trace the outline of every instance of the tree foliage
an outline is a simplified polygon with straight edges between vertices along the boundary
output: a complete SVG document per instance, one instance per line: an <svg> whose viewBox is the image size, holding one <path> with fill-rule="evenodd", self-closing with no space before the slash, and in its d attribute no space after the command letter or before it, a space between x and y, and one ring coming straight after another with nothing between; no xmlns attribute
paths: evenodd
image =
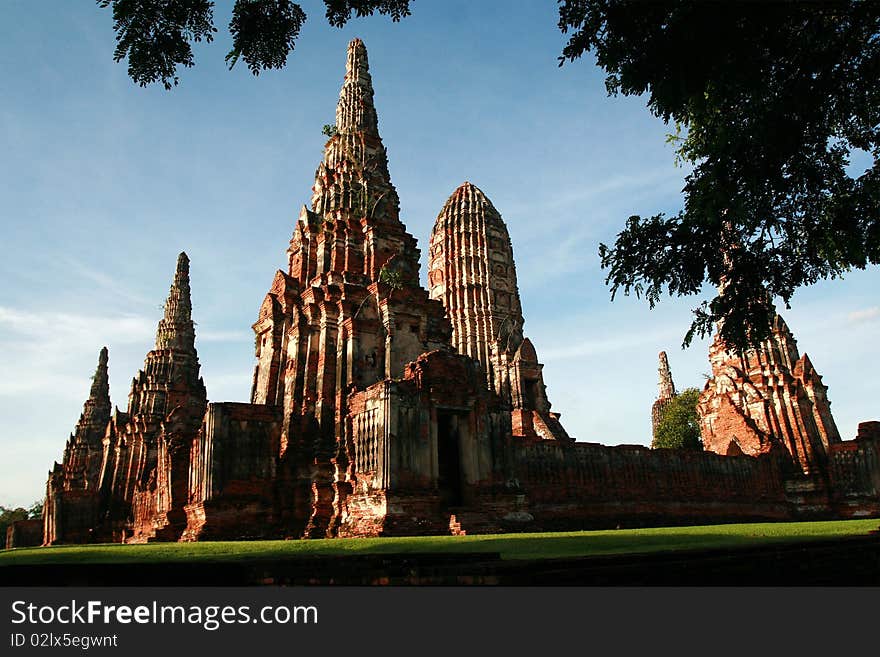
<svg viewBox="0 0 880 657"><path fill-rule="evenodd" d="M42 500L38 500L31 505L28 510L28 518L33 519L37 518L41 518L43 514L43 509L44 503Z"/></svg>
<svg viewBox="0 0 880 657"><path fill-rule="evenodd" d="M695 165L684 186L684 209L675 216L631 216L613 246L600 245L599 253L612 295L636 293L653 307L663 295L699 295L706 282L724 291L694 309L694 320L683 341L686 347L695 335L706 336L719 320L721 337L731 346L744 349L768 337L777 297L787 305L796 289L880 262L880 57L880 2L774 3L710 3L691 1L637 3L614 0L560 0L559 28L570 35L559 65L592 51L605 72L608 94L645 95L651 113L676 126L677 157ZM845 171L853 148L865 151L874 159L871 168L854 178Z"/></svg>
<svg viewBox="0 0 880 657"><path fill-rule="evenodd" d="M95 0L101 8L112 8L117 45L114 54L115 61L128 60L128 75L142 87L160 81L168 91L179 83L178 66L192 67L194 63L192 44L203 41L211 43L217 30L214 24L214 2L210 0ZM307 17L301 6L289 0L236 0L228 28L233 40L233 49L225 56L230 70L241 57L254 75L271 68L283 68ZM327 22L336 27L343 27L353 14L362 18L377 13L390 16L395 22L410 14L410 0L324 0Z"/></svg>
<svg viewBox="0 0 880 657"><path fill-rule="evenodd" d="M288 53L293 50L295 41L306 18L306 14L299 5L283 0L254 0L250 2L236 2L229 30L233 38L233 49L225 56L230 68L234 66L239 57L243 57L253 75L258 75L261 70L272 68L282 69L286 63Z"/></svg>
<svg viewBox="0 0 880 657"><path fill-rule="evenodd" d="M697 408L700 391L695 388L687 388L673 398L662 411L652 442L652 448L667 448L703 450Z"/></svg>

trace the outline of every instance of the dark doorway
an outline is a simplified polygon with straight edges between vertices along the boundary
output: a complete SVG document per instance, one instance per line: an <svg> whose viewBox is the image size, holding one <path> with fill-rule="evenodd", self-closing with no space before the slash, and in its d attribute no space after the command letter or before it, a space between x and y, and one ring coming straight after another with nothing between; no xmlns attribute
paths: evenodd
<svg viewBox="0 0 880 657"><path fill-rule="evenodd" d="M459 506L462 502L462 485L460 447L460 435L458 427L459 418L456 414L446 411L437 411L438 462L439 468L438 486L441 498L445 506Z"/></svg>
<svg viewBox="0 0 880 657"><path fill-rule="evenodd" d="M527 410L536 410L537 406L538 392L538 380L526 379L524 382L524 394L525 392L524 407Z"/></svg>

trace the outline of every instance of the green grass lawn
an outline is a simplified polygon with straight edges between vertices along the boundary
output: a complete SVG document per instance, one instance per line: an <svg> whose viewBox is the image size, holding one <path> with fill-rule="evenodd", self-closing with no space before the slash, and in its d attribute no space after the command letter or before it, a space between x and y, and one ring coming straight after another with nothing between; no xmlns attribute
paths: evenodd
<svg viewBox="0 0 880 657"><path fill-rule="evenodd" d="M107 544L83 546L60 546L45 548L23 548L0 552L0 567L29 564L79 563L83 564L157 562L220 562L291 558L314 555L441 553L470 552L499 552L504 559L535 559L714 548L733 548L825 539L866 534L880 527L880 518L855 520L810 522L736 524L641 529L519 534L353 539L181 543L158 543L143 545Z"/></svg>

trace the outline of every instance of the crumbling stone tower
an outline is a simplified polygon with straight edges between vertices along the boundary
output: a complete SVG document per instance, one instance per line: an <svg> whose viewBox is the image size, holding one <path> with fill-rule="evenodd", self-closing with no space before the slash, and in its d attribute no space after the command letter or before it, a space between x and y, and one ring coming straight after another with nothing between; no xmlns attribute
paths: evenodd
<svg viewBox="0 0 880 657"><path fill-rule="evenodd" d="M790 458L796 468L807 474L822 473L825 468L829 446L840 443L841 438L831 413L826 387L806 354L800 357L794 337L783 319L778 314L774 320L771 336L756 349L751 349L742 355L728 351L717 334L710 348L709 355L713 375L701 394L698 406L705 449L726 455L778 453Z"/></svg>
<svg viewBox="0 0 880 657"><path fill-rule="evenodd" d="M103 347L100 352L97 367L92 380L90 393L78 422L66 445L61 463L55 463L48 479L43 514L43 540L44 544L87 542L98 517L100 497L98 492L103 451L102 441L111 412L108 371L108 347Z"/></svg>
<svg viewBox="0 0 880 657"><path fill-rule="evenodd" d="M652 406L651 414L652 420L652 434L656 439L656 433L663 411L676 395L676 392L666 352L662 350L659 354L658 376L659 374L658 392L658 396Z"/></svg>
<svg viewBox="0 0 880 657"><path fill-rule="evenodd" d="M531 341L523 335L524 322L518 289L512 245L506 226L500 214L481 190L466 181L447 200L436 220L430 240L429 284L431 298L443 301L453 328L452 342L458 351L480 362L484 369L488 388L502 397L511 408L513 435L524 438L571 440L559 422L559 415L551 412L540 364Z"/></svg>

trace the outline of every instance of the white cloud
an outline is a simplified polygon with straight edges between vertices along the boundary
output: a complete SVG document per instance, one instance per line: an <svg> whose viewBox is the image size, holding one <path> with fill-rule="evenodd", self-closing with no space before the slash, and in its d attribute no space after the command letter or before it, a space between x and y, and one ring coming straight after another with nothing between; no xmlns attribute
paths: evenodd
<svg viewBox="0 0 880 657"><path fill-rule="evenodd" d="M852 323L869 322L880 318L880 305L848 313L847 319Z"/></svg>
<svg viewBox="0 0 880 657"><path fill-rule="evenodd" d="M142 341L154 334L156 321L136 315L100 316L43 311L37 312L17 309L0 305L0 340L4 339L4 333L9 332L22 336L25 341L35 343L45 346L47 340L53 343L87 342L93 344L103 336L111 337L116 341L128 343Z"/></svg>
<svg viewBox="0 0 880 657"><path fill-rule="evenodd" d="M51 390L64 394L80 390L82 379L91 372L82 369L83 358L88 355L87 362L94 362L101 346L142 345L149 348L155 329L155 321L137 315L91 316L47 311L32 311L0 306L0 347L5 355L4 376L0 384L0 395L15 395L37 390Z"/></svg>
<svg viewBox="0 0 880 657"><path fill-rule="evenodd" d="M525 214L532 215L536 212L553 215L561 210L575 206L581 207L605 195L614 194L614 198L631 198L638 191L650 190L683 179L687 172L670 166L666 165L647 170L625 174L613 175L586 185L582 184L566 186L567 191L560 193L555 189L551 195L543 195L536 200L520 203L513 203L501 210L502 214ZM546 228L546 216L539 226L542 230Z"/></svg>

